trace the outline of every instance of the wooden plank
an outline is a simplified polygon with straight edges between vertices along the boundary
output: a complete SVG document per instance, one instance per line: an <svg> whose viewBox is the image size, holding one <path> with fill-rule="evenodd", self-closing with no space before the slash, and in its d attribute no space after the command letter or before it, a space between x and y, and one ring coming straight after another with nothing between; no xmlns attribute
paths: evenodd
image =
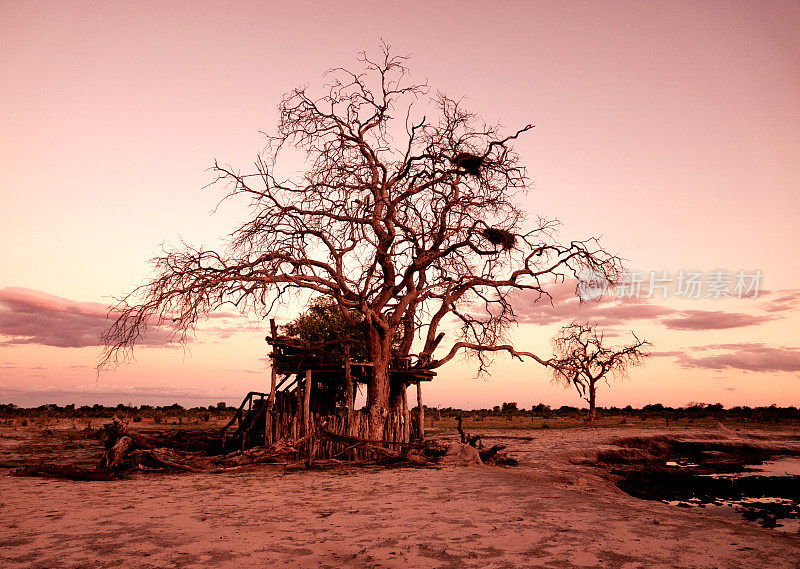
<svg viewBox="0 0 800 569"><path fill-rule="evenodd" d="M353 417L355 398L352 374L351 373L349 354L349 345L345 345L344 350L345 354L344 367L346 388L345 386L347 411L347 417L346 434L352 435L353 421Z"/></svg>
<svg viewBox="0 0 800 569"><path fill-rule="evenodd" d="M303 414L304 436L308 435L310 431L311 425L310 409L311 387L312 374L310 370L307 370L305 374L305 379L303 401Z"/></svg>
<svg viewBox="0 0 800 569"><path fill-rule="evenodd" d="M418 413L418 436L420 440L424 440L425 423L424 422L424 409L422 395L421 385L418 381L416 384L417 391Z"/></svg>
<svg viewBox="0 0 800 569"><path fill-rule="evenodd" d="M265 446L272 444L273 440L272 433L273 429L272 426L274 413L277 384L276 358L274 352L270 354L270 368L271 374L269 398L265 415L265 433L264 437ZM271 333L273 338L277 338L277 326L274 319L270 319L270 325Z"/></svg>
<svg viewBox="0 0 800 569"><path fill-rule="evenodd" d="M274 353L270 354L271 366L271 382L269 400L269 405L271 409L274 405L277 380L276 357ZM271 332L274 338L277 336L277 327L274 319L270 319Z"/></svg>
<svg viewBox="0 0 800 569"><path fill-rule="evenodd" d="M402 414L403 418L402 435L402 440L405 444L410 442L410 415L408 406L407 393L407 384L404 383L402 386Z"/></svg>
<svg viewBox="0 0 800 569"><path fill-rule="evenodd" d="M293 377L293 374L287 373L285 375L284 373L284 378L278 383L276 389L281 389L281 388L287 381ZM288 389L293 385L294 381L291 382L291 383L286 386L286 389Z"/></svg>
<svg viewBox="0 0 800 569"><path fill-rule="evenodd" d="M291 438L293 443L300 438L299 432L300 428L300 418L299 416L302 411L302 393L300 389L299 381L298 381L294 390L292 393L295 400L292 406L291 423Z"/></svg>

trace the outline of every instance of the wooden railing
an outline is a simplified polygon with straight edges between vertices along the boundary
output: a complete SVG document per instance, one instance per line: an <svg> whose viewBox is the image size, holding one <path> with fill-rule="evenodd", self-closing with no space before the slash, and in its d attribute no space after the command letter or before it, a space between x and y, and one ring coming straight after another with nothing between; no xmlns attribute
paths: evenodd
<svg viewBox="0 0 800 569"><path fill-rule="evenodd" d="M238 427L241 423L244 416L243 410L246 404L248 407L248 411L252 410L253 396L259 397L262 402L265 398L269 397L269 394L260 392L254 392L252 391L247 394L238 408L233 418L221 429L220 436L225 439L228 429L236 422Z"/></svg>

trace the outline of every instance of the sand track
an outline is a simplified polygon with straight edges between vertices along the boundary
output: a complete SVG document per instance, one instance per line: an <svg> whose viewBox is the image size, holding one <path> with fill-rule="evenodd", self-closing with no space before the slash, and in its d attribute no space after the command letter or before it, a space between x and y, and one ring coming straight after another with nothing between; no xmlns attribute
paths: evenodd
<svg viewBox="0 0 800 569"><path fill-rule="evenodd" d="M480 466L427 469L351 469L287 472L270 467L229 474L136 475L133 479L105 482L85 482L0 476L0 567L67 567L218 568L281 567L613 567L625 568L798 567L800 538L760 528L746 522L632 498L604 480L599 470L572 462L576 455L597 447L596 439L643 434L629 428L621 432L576 430L544 432L527 444L522 467L512 468Z"/></svg>

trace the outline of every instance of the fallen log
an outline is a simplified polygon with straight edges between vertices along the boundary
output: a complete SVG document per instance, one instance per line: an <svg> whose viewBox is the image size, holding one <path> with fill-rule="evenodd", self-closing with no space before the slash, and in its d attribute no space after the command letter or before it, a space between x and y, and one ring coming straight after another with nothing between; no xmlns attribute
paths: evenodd
<svg viewBox="0 0 800 569"><path fill-rule="evenodd" d="M471 435L463 430L462 423L462 416L458 414L457 419L457 430L460 436L462 444L468 444L474 447L479 448L483 447L481 442L482 436L480 435Z"/></svg>
<svg viewBox="0 0 800 569"><path fill-rule="evenodd" d="M501 435L497 435L491 434L493 435L485 435L484 438L491 439L505 439L516 440L531 441L536 440L536 437L528 436Z"/></svg>
<svg viewBox="0 0 800 569"><path fill-rule="evenodd" d="M135 433L124 433L133 439L137 448L169 448L191 452L201 452L208 455L221 454L222 448L222 442L214 430L176 430L166 431L145 430Z"/></svg>
<svg viewBox="0 0 800 569"><path fill-rule="evenodd" d="M154 463L163 468L197 473L206 472L214 469L211 468L205 468L194 466L185 462L172 460L170 456L166 451L168 449L151 449L147 450L139 451L134 458L135 463L140 466L143 460Z"/></svg>
<svg viewBox="0 0 800 569"><path fill-rule="evenodd" d="M25 467L12 472L10 476L22 477L44 476L74 480L99 481L111 480L117 477L113 473L97 469L89 469L71 465L63 465L42 463L42 464Z"/></svg>
<svg viewBox="0 0 800 569"><path fill-rule="evenodd" d="M490 460L497 456L498 453L507 447L504 445L494 445L489 449L480 451L481 460L485 461Z"/></svg>
<svg viewBox="0 0 800 569"><path fill-rule="evenodd" d="M134 440L129 436L125 435L118 439L117 441L105 454L97 468L109 472L115 472L121 468L124 459L134 445Z"/></svg>
<svg viewBox="0 0 800 569"><path fill-rule="evenodd" d="M226 455L208 456L201 453L190 453L167 448L144 449L134 452L133 458L134 462L148 466L154 465L193 472L220 472L231 469L256 464L284 464L298 453L293 447L287 446L279 449L256 447L243 451L236 451Z"/></svg>
<svg viewBox="0 0 800 569"><path fill-rule="evenodd" d="M481 459L484 463L493 463L498 465L511 466L517 466L519 461L507 455L504 451L507 447L504 445L493 445L489 450L481 450L479 451Z"/></svg>
<svg viewBox="0 0 800 569"><path fill-rule="evenodd" d="M116 421L103 427L107 449L99 463L93 470L73 464L37 464L18 469L12 474L16 476L47 476L80 480L106 480L118 478L127 472L135 471L148 472L164 472L171 471L201 473L221 473L257 464L268 464L284 466L301 463L298 459L303 446L323 438L365 451L384 461L395 463L427 464L427 459L411 450L423 451L425 443L408 443L375 441L348 435L341 435L323 428L294 441L280 440L269 447L256 447L219 455L220 446L215 446L206 432L150 432L128 433L121 422ZM328 464L339 464L337 460L331 459Z"/></svg>
<svg viewBox="0 0 800 569"><path fill-rule="evenodd" d="M351 445L351 448L358 448L362 450L370 451L384 458L388 458L398 461L407 461L415 464L422 465L427 464L427 461L422 457L408 453L408 450L412 447L421 447L421 445L413 443L408 444L398 443L392 443L403 447L403 452L399 452L383 447L381 441L370 440L348 435L338 434L321 427L320 434L322 438L326 438L333 441Z"/></svg>
<svg viewBox="0 0 800 569"><path fill-rule="evenodd" d="M93 470L70 464L49 464L43 463L20 468L12 473L13 476L36 476L65 478L75 480L107 480L116 478L128 471L137 470L145 472L160 471L178 471L198 473L219 473L242 468L256 464L289 465L298 453L294 446L281 441L269 448L259 447L223 455L211 456L201 451L187 451L164 447L151 447L158 442L156 438L133 434L122 436L106 451L97 467ZM306 441L308 436L296 442L301 443Z"/></svg>

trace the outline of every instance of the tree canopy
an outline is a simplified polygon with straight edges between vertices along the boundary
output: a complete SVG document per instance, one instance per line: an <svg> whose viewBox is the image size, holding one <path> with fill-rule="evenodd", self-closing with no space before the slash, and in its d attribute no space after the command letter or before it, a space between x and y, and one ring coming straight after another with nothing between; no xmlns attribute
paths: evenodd
<svg viewBox="0 0 800 569"><path fill-rule="evenodd" d="M103 366L127 355L148 326L170 324L180 339L186 339L198 321L227 302L263 317L274 313L277 303L297 291L326 298L338 306L344 323L363 328L368 356L374 365L368 392L372 436L378 438L391 397L404 387L390 385L388 366L393 353L415 356L413 365L436 369L464 350L476 356L478 372L485 372L491 353L500 351L545 363L534 354L517 350L505 337L515 319L511 293L526 290L545 296L543 285L587 268L614 282L621 268L617 257L604 251L594 239L561 243L555 239L556 221L540 217L529 218L515 202L529 182L513 143L534 127L530 124L508 131L467 111L460 101L439 93L430 97L427 85L410 81L406 58L393 56L384 45L377 60L360 54L361 70L331 69L323 89L296 88L279 103L279 123L249 174L215 162L216 181L227 188L225 199L246 199L252 216L233 231L224 252L182 245L155 258L155 277L118 303L116 320L104 335ZM303 158L303 171L289 173L283 165L288 156ZM442 328L458 328L444 345Z"/></svg>
<svg viewBox="0 0 800 569"><path fill-rule="evenodd" d="M580 395L590 404L586 422L590 424L595 420L596 396L596 385L599 381L624 376L630 368L641 364L649 355L648 350L649 342L640 339L633 333L634 342L626 346L618 347L610 346L605 338L605 334L593 323L573 323L562 328L554 339L554 357L547 363L551 367L554 380L575 387Z"/></svg>
<svg viewBox="0 0 800 569"><path fill-rule="evenodd" d="M346 342L350 347L350 355L352 359L362 360L368 357L364 332L361 325L362 315L355 313L346 318L341 309L332 299L325 297L319 297L312 300L304 312L290 322L280 327L283 334L295 340L304 347L324 349L327 355L340 358L344 356L344 346Z"/></svg>

